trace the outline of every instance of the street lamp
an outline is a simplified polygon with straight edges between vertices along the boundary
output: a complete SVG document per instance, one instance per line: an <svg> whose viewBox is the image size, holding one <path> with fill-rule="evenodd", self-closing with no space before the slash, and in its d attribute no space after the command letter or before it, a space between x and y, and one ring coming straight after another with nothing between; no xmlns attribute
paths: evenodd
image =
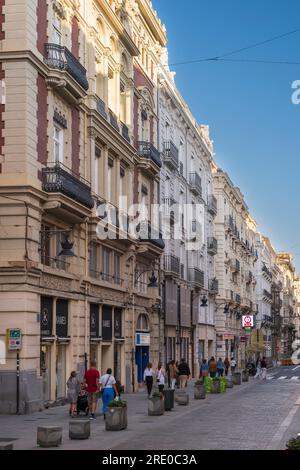
<svg viewBox="0 0 300 470"><path fill-rule="evenodd" d="M47 239L54 235L61 233L64 235L64 240L60 242L62 250L58 253L57 257L58 256L72 257L76 256L72 250L74 243L73 241L70 241L68 235L71 231L71 229L69 230L41 230L40 232L41 236L40 245L40 252L44 252Z"/></svg>

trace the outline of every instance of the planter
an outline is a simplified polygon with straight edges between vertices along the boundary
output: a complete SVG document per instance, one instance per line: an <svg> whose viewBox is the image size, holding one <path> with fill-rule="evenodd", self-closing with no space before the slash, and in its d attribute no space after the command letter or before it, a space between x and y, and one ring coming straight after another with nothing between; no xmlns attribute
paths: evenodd
<svg viewBox="0 0 300 470"><path fill-rule="evenodd" d="M227 382L225 377L220 377L219 381L220 383L220 393L224 393L226 392L226 388Z"/></svg>
<svg viewBox="0 0 300 470"><path fill-rule="evenodd" d="M241 385L241 373L239 372L235 372L233 375L233 384L236 385Z"/></svg>
<svg viewBox="0 0 300 470"><path fill-rule="evenodd" d="M148 401L148 415L151 416L160 416L164 414L165 409L165 405L164 403L165 401L163 397L150 397Z"/></svg>
<svg viewBox="0 0 300 470"><path fill-rule="evenodd" d="M205 399L206 397L206 391L205 386L204 384L194 385L194 399Z"/></svg>
<svg viewBox="0 0 300 470"><path fill-rule="evenodd" d="M105 420L106 430L111 431L118 431L123 430L127 428L127 406L120 406L118 407L107 407Z"/></svg>
<svg viewBox="0 0 300 470"><path fill-rule="evenodd" d="M85 419L84 420L78 419L74 419L76 420L71 420L69 423L69 438L72 439L76 439L81 440L88 439L90 436L90 421Z"/></svg>
<svg viewBox="0 0 300 470"><path fill-rule="evenodd" d="M174 408L174 390L172 389L165 389L163 390L164 398L164 403L165 411L168 411Z"/></svg>
<svg viewBox="0 0 300 470"><path fill-rule="evenodd" d="M213 382L211 377L205 377L204 381L204 385L205 387L206 393L212 393L212 382Z"/></svg>
<svg viewBox="0 0 300 470"><path fill-rule="evenodd" d="M226 377L226 388L233 388L233 386L234 386L232 377Z"/></svg>
<svg viewBox="0 0 300 470"><path fill-rule="evenodd" d="M220 381L218 380L214 381L212 381L212 389L211 393L220 393Z"/></svg>
<svg viewBox="0 0 300 470"><path fill-rule="evenodd" d="M178 405L188 405L189 403L189 396L186 392L182 392L184 393L179 394L177 400Z"/></svg>
<svg viewBox="0 0 300 470"><path fill-rule="evenodd" d="M248 382L249 380L249 375L248 371L243 371L242 374L242 382Z"/></svg>
<svg viewBox="0 0 300 470"><path fill-rule="evenodd" d="M52 447L56 447L62 444L62 427L52 426L39 426L37 429L37 444L41 447L46 447L44 448Z"/></svg>

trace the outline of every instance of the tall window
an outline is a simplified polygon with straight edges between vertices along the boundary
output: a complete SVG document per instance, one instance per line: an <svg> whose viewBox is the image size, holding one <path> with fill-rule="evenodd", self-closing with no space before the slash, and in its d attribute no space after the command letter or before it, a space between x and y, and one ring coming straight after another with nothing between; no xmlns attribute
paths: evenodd
<svg viewBox="0 0 300 470"><path fill-rule="evenodd" d="M52 43L59 45L61 45L61 21L58 16L54 13L53 12L52 27L53 27L52 32Z"/></svg>
<svg viewBox="0 0 300 470"><path fill-rule="evenodd" d="M107 197L109 202L112 202L113 196L112 184L113 166L113 161L110 157L108 160L108 164L107 181Z"/></svg>
<svg viewBox="0 0 300 470"><path fill-rule="evenodd" d="M121 283L120 271L121 261L121 256L117 253L115 251L114 256L114 283L120 285Z"/></svg>
<svg viewBox="0 0 300 470"><path fill-rule="evenodd" d="M110 250L104 247L102 249L102 277L104 281L109 281L110 279Z"/></svg>
<svg viewBox="0 0 300 470"><path fill-rule="evenodd" d="M142 132L141 139L142 141L147 142L149 141L149 122L147 114L145 111L142 111L141 116L141 134Z"/></svg>
<svg viewBox="0 0 300 470"><path fill-rule="evenodd" d="M121 81L120 84L120 119L125 125L126 123L126 91L125 86Z"/></svg>
<svg viewBox="0 0 300 470"><path fill-rule="evenodd" d="M95 147L95 155L94 174L94 189L97 194L99 193L99 176L100 164L101 150L99 147Z"/></svg>
<svg viewBox="0 0 300 470"><path fill-rule="evenodd" d="M63 129L58 126L54 123L53 143L54 141L54 161L63 163Z"/></svg>

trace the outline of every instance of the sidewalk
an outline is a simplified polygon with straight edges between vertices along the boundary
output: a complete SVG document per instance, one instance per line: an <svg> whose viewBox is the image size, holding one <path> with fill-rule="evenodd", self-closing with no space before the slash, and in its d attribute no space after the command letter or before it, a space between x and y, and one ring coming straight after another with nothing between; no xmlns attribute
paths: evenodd
<svg viewBox="0 0 300 470"><path fill-rule="evenodd" d="M95 421L91 421L91 435L90 439L82 441L70 440L68 434L68 424L70 420L68 413L68 405L51 408L29 415L24 415L20 416L12 415L6 416L0 415L0 441L4 439L13 441L15 450L32 449L39 449L36 444L37 427L44 425L61 426L63 429L63 444L58 448L64 450L71 449L90 450L108 450L114 447L122 445L122 443L131 439L135 439L139 432L144 432L149 429L152 433L156 427L179 418L192 413L196 410L218 401L225 394L208 394L206 400L194 400L193 393L194 380L189 382L188 391L190 398L190 404L186 406L175 405L172 411L166 412L162 417L148 416L147 397L146 391L122 396L127 401L128 407L128 429L120 432L107 432L105 429L105 423L103 417L99 415L101 408L101 401L99 401ZM226 394L231 394L233 397L247 387L251 387L252 381L231 389L227 390ZM86 418L81 414L82 419Z"/></svg>

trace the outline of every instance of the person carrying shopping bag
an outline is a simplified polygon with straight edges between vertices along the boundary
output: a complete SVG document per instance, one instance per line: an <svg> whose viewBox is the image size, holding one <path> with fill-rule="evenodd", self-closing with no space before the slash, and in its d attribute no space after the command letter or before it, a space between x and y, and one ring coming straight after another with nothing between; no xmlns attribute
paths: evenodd
<svg viewBox="0 0 300 470"><path fill-rule="evenodd" d="M116 385L116 381L114 376L112 374L112 369L111 368L107 369L106 374L103 375L100 380L101 387L102 405L102 410L104 418L105 420L107 406L110 402L114 400L115 396L119 398L119 393Z"/></svg>

